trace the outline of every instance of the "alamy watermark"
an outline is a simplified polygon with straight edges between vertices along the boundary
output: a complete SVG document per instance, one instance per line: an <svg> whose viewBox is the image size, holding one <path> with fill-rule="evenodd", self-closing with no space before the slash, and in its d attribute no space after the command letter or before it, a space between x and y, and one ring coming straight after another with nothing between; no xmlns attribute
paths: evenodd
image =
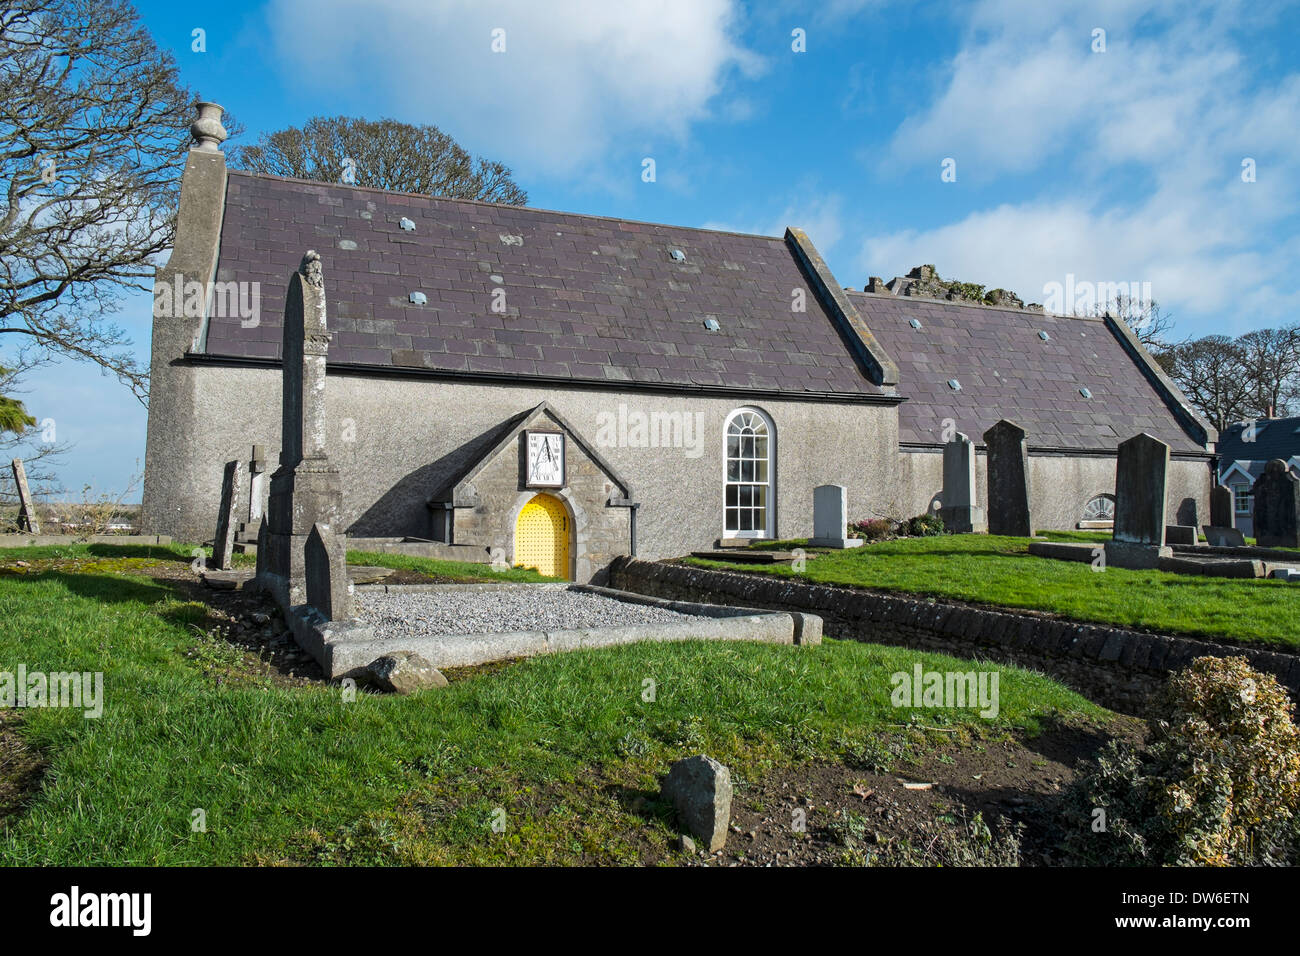
<svg viewBox="0 0 1300 956"><path fill-rule="evenodd" d="M703 412L679 412L630 410L625 403L620 403L616 412L604 410L596 415L596 446L607 448L683 448L686 458L699 458L704 452Z"/></svg>
<svg viewBox="0 0 1300 956"><path fill-rule="evenodd" d="M964 709L979 709L979 716L994 720L999 712L999 671L993 671L926 671L918 661L911 672L902 671L892 674L890 680L894 688L891 694L891 702L894 707Z"/></svg>
<svg viewBox="0 0 1300 956"><path fill-rule="evenodd" d="M170 282L162 281L155 284L153 314L155 318L198 318L206 316L216 318L238 318L242 328L254 328L260 324L260 282L220 281L205 283L193 279L187 280L178 272Z"/></svg>
<svg viewBox="0 0 1300 956"><path fill-rule="evenodd" d="M63 708L84 710L84 718L98 719L103 714L103 672L58 672L28 671L25 665L20 664L16 672L0 671L0 709L17 708Z"/></svg>
<svg viewBox="0 0 1300 956"><path fill-rule="evenodd" d="M1138 281L1116 282L1077 280L1073 273L1068 273L1064 283L1053 281L1043 285L1043 306L1046 312L1058 315L1092 315L1099 308L1122 308L1124 319L1136 319L1145 316L1154 304L1151 283Z"/></svg>

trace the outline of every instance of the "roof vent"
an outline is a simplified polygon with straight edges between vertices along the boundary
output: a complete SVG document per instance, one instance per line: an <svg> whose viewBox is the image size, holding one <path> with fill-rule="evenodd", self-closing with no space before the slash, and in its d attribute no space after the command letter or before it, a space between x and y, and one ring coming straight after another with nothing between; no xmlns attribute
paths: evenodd
<svg viewBox="0 0 1300 956"><path fill-rule="evenodd" d="M415 224L410 218L402 217L399 222L400 228L405 231L410 232L415 230Z"/></svg>
<svg viewBox="0 0 1300 956"><path fill-rule="evenodd" d="M409 294L409 300L412 304L421 305L427 304L427 296L422 292L414 291Z"/></svg>
<svg viewBox="0 0 1300 956"><path fill-rule="evenodd" d="M703 320L703 325L706 330L713 332L720 331L720 325L715 317L708 317Z"/></svg>
<svg viewBox="0 0 1300 956"><path fill-rule="evenodd" d="M922 324L919 320L915 318L911 318L909 321L909 325L914 329L918 330L922 328Z"/></svg>
<svg viewBox="0 0 1300 956"><path fill-rule="evenodd" d="M1086 399L1091 399L1092 395L1091 391L1086 387L1079 388L1079 392L1082 397Z"/></svg>
<svg viewBox="0 0 1300 956"><path fill-rule="evenodd" d="M1045 331L1041 330L1036 333L1040 339L1045 342L1049 340L1050 338L1049 334Z"/></svg>
<svg viewBox="0 0 1300 956"><path fill-rule="evenodd" d="M951 379L946 382L950 388L955 391L960 391L962 387L958 379Z"/></svg>
<svg viewBox="0 0 1300 956"><path fill-rule="evenodd" d="M686 259L685 253L680 249L675 248L670 250L670 256L673 261L678 262L684 262Z"/></svg>

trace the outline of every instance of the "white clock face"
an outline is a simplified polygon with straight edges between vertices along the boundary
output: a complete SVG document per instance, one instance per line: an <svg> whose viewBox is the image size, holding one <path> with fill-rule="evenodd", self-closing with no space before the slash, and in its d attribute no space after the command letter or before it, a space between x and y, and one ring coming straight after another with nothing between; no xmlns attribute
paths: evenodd
<svg viewBox="0 0 1300 956"><path fill-rule="evenodd" d="M527 458L529 484L553 487L562 487L564 480L564 435L552 433L530 433L528 437Z"/></svg>

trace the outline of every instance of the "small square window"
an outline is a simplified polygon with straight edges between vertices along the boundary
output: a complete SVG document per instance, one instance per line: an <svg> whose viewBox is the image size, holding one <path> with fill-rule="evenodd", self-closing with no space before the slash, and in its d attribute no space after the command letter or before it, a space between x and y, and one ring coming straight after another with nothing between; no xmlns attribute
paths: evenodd
<svg viewBox="0 0 1300 956"><path fill-rule="evenodd" d="M1238 515L1247 515L1251 514L1253 505L1253 497L1250 486L1243 484L1234 485L1234 492L1235 510Z"/></svg>

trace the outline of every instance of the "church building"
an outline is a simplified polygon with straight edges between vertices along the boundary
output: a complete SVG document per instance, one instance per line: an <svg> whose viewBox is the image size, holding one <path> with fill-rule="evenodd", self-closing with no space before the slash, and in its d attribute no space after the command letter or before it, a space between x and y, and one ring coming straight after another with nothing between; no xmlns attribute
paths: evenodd
<svg viewBox="0 0 1300 956"><path fill-rule="evenodd" d="M1034 523L1038 528L1069 528L1110 513L1117 443L1144 431L1171 445L1169 522L1196 523L1207 511L1215 435L1121 322L906 294L905 282L861 292L843 288L800 228L775 238L295 180L226 169L219 123L199 121L185 165L174 254L157 275L142 530L201 542L213 534L225 462L249 459L259 445L274 470L281 426L281 327L288 281L308 250L319 252L327 302L326 448L342 477L344 529L351 538L426 543L425 553L530 566L581 582L597 578L615 556L674 557L731 540L810 537L814 487L845 485L850 518L907 517L934 509L942 489L942 444L961 432L976 441L999 419L1011 419L1028 431Z"/></svg>

